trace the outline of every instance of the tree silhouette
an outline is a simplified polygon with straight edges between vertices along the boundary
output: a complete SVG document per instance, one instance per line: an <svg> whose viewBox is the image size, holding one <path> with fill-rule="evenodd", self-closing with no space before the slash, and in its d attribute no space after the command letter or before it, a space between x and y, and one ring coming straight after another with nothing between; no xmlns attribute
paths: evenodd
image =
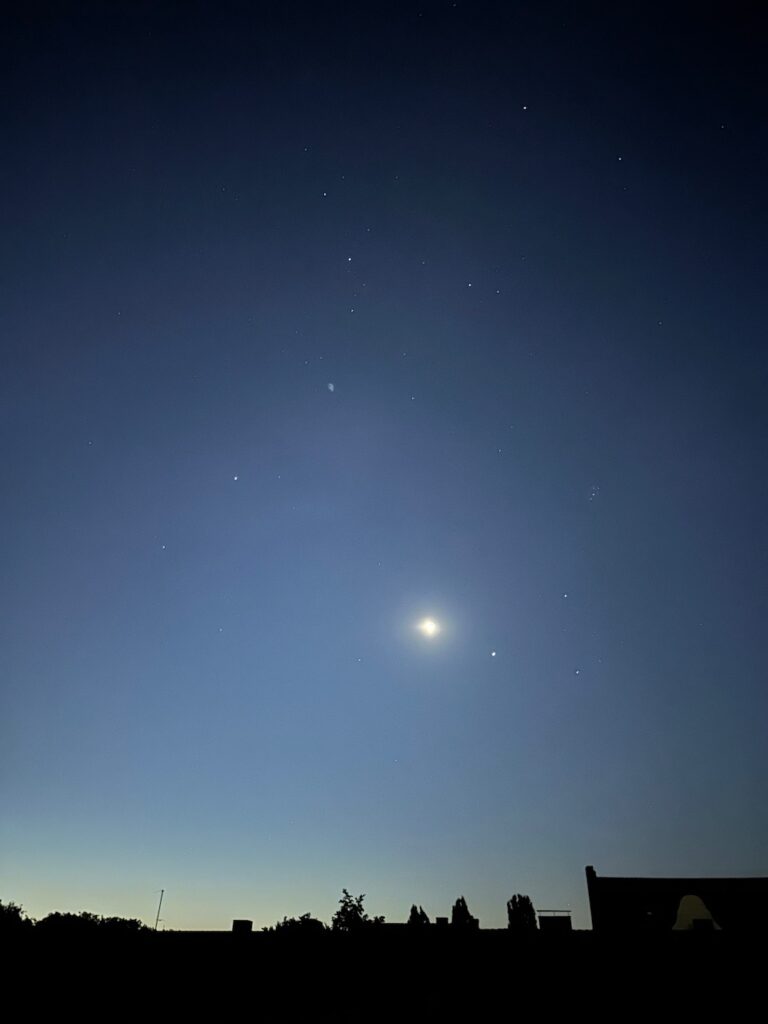
<svg viewBox="0 0 768 1024"><path fill-rule="evenodd" d="M525 934L537 930L536 914L532 903L528 895L516 894L507 901L508 928L518 934Z"/></svg>
<svg viewBox="0 0 768 1024"><path fill-rule="evenodd" d="M327 929L325 924L321 921L312 917L310 913L306 913L297 918L290 918L284 917L281 922L277 922L273 928L268 928L264 930L279 934L291 936L306 936L324 933Z"/></svg>
<svg viewBox="0 0 768 1024"><path fill-rule="evenodd" d="M0 900L0 934L17 936L30 931L33 926L33 922L26 915L21 907L13 902L5 903Z"/></svg>
<svg viewBox="0 0 768 1024"><path fill-rule="evenodd" d="M465 898L461 895L453 905L451 921L452 926L460 928L472 928L477 927L478 921L473 917L469 911Z"/></svg>
<svg viewBox="0 0 768 1024"><path fill-rule="evenodd" d="M129 936L141 933L148 933L152 930L138 919L126 918L115 916L110 917L100 917L98 925L99 933L112 936Z"/></svg>
<svg viewBox="0 0 768 1024"><path fill-rule="evenodd" d="M105 918L83 910L80 914L52 912L36 924L36 930L43 934L65 937L88 937L93 936L114 937L129 936L150 931L147 926L137 919L114 917Z"/></svg>
<svg viewBox="0 0 768 1024"><path fill-rule="evenodd" d="M381 924L384 920L383 916L370 918L364 908L363 903L365 894L354 897L345 889L343 889L339 908L334 915L332 921L333 930L343 932L351 932L367 926Z"/></svg>
<svg viewBox="0 0 768 1024"><path fill-rule="evenodd" d="M91 935L95 935L99 924L99 917L92 913L84 911L78 914L67 912L61 912L53 911L36 923L36 932L59 936L66 936L77 937Z"/></svg>
<svg viewBox="0 0 768 1024"><path fill-rule="evenodd" d="M420 905L418 908L414 903L411 908L410 914L407 924L412 927L422 927L427 926L431 923L428 916Z"/></svg>

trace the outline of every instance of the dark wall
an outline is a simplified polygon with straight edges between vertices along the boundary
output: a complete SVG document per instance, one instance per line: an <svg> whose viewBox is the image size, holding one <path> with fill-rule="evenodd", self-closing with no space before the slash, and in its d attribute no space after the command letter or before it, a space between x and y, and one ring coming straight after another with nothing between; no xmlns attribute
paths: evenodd
<svg viewBox="0 0 768 1024"><path fill-rule="evenodd" d="M586 867L587 881L593 929L602 932L650 931L655 932L672 930L677 921L681 903L686 897L696 897L710 914L716 926L722 930L743 932L765 930L768 919L768 878L653 878L599 877L592 867Z"/></svg>

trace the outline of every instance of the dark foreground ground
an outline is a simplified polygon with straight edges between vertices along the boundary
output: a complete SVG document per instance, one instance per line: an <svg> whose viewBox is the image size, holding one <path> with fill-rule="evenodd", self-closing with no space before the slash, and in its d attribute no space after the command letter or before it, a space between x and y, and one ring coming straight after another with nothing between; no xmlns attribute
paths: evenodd
<svg viewBox="0 0 768 1024"><path fill-rule="evenodd" d="M515 940L506 932L436 935L433 930L425 935L325 935L303 940L257 933L240 937L227 933L153 933L100 942L42 939L33 935L14 943L3 959L5 1020L182 1021L518 1021L523 1019L678 1020L752 1020L763 1015L767 969L765 937L735 938L722 933L606 938L587 932ZM747 1008L754 995L760 998L754 1011Z"/></svg>

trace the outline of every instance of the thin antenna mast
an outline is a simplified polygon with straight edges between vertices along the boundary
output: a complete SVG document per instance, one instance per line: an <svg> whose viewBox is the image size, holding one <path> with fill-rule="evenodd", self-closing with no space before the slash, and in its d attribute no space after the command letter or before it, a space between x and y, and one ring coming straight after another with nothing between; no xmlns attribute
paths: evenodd
<svg viewBox="0 0 768 1024"><path fill-rule="evenodd" d="M157 930L160 919L160 915L163 899L164 893L164 889L160 889L160 896L154 928L155 932Z"/></svg>

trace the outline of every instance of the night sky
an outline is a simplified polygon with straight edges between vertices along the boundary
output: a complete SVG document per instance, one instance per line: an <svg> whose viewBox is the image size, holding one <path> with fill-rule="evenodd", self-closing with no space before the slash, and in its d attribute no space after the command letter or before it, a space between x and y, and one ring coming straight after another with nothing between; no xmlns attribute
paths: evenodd
<svg viewBox="0 0 768 1024"><path fill-rule="evenodd" d="M403 921L413 901L442 916L461 893L486 928L506 924L505 899L523 891L540 907L572 908L576 927L589 927L584 864L607 874L768 874L766 633L768 509L765 308L766 36L755 6L436 2L415 3L18 3L3 19L1 300L2 552L0 768L2 773L2 897L34 915L81 909L153 920L160 888L166 928L229 928L232 917L251 917L256 927L308 911L329 921L343 888L365 893L368 912ZM433 637L416 628L427 617L440 626Z"/></svg>

